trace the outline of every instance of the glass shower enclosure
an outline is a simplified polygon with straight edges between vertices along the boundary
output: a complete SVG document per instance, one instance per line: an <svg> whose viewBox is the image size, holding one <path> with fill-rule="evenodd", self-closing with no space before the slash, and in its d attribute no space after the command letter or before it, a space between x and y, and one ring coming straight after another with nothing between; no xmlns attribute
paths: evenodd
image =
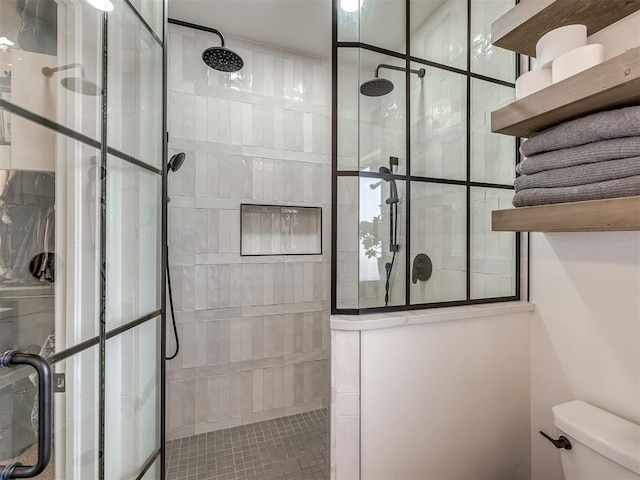
<svg viewBox="0 0 640 480"><path fill-rule="evenodd" d="M30 477L55 479L161 478L163 293L164 157L164 104L163 81L165 6L162 0L3 0L0 4L0 355L0 478Z"/></svg>
<svg viewBox="0 0 640 480"><path fill-rule="evenodd" d="M459 305L519 299L519 246L517 234L491 232L491 210L510 207L517 154L515 139L490 132L490 111L513 100L516 71L516 55L491 45L491 23L514 5L514 0L334 0L333 209L332 305L333 313L359 313Z"/></svg>

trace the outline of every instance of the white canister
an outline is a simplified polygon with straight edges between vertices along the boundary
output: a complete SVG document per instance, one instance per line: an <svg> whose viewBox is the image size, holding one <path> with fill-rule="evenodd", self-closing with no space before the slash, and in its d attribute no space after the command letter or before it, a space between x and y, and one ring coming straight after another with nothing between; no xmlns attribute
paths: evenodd
<svg viewBox="0 0 640 480"><path fill-rule="evenodd" d="M593 44L581 47L566 53L556 59L552 63L552 82L556 83L578 73L594 66L604 61L604 46L601 44Z"/></svg>
<svg viewBox="0 0 640 480"><path fill-rule="evenodd" d="M567 52L586 45L587 43L587 29L585 25L568 25L550 31L540 38L536 45L536 64L537 68L545 68L550 66L553 60Z"/></svg>
<svg viewBox="0 0 640 480"><path fill-rule="evenodd" d="M518 100L534 93L551 85L552 83L552 73L550 68L542 68L544 69L530 71L520 76L515 83L515 92L516 100Z"/></svg>

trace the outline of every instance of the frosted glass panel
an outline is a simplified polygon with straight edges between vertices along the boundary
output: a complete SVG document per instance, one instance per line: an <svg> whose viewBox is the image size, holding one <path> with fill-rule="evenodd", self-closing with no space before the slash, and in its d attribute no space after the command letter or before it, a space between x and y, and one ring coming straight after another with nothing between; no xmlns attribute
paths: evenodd
<svg viewBox="0 0 640 480"><path fill-rule="evenodd" d="M358 123L359 107L359 94L360 77L359 70L360 48L340 48L338 52L338 170L358 170L358 137L359 127ZM372 75L369 70L368 75Z"/></svg>
<svg viewBox="0 0 640 480"><path fill-rule="evenodd" d="M124 0L113 0L114 10L109 16L109 52L119 52L109 56L108 75L108 145L155 167L161 168L162 156L162 119L163 115L162 82L162 48L138 19Z"/></svg>
<svg viewBox="0 0 640 480"><path fill-rule="evenodd" d="M358 205L359 201L359 177L338 177L336 226L337 224L337 244L333 247L337 249L336 281L337 307L348 309L358 308L358 273L359 231L358 227L359 221Z"/></svg>
<svg viewBox="0 0 640 480"><path fill-rule="evenodd" d="M362 0L362 5L360 8L360 19L359 23L360 31L360 42L372 45L396 52L401 53L405 53L406 49L405 26L406 21L405 6L405 0ZM342 2L350 3L358 0L341 0Z"/></svg>
<svg viewBox="0 0 640 480"><path fill-rule="evenodd" d="M387 201L394 197L392 182L375 178L363 177L360 180L359 205L359 296L360 308L367 308L385 306L385 296L388 296L388 306L404 305L406 300L405 293L405 228L406 224L405 215L406 209L405 182L396 180L398 201L397 206L397 214L392 211L392 204ZM398 245L395 254L393 245Z"/></svg>
<svg viewBox="0 0 640 480"><path fill-rule="evenodd" d="M411 299L412 304L462 300L466 300L466 190L465 186L436 184L420 182L411 182L411 254L412 264L408 267L412 270ZM432 277L425 281L417 280L413 281L413 267L416 256L422 253L430 258L432 266Z"/></svg>
<svg viewBox="0 0 640 480"><path fill-rule="evenodd" d="M515 264L516 260L515 251L515 233L509 232L492 232L491 227L491 211L512 208L511 201L513 197L513 190L503 189L471 188L471 299L511 296L515 295Z"/></svg>
<svg viewBox="0 0 640 480"><path fill-rule="evenodd" d="M163 11L164 1L154 0L130 0L132 4L159 37L162 37L163 29Z"/></svg>
<svg viewBox="0 0 640 480"><path fill-rule="evenodd" d="M504 184L508 185L512 184L515 177L515 164L516 160L515 139L516 138L491 132L491 112L515 100L515 89L476 79L472 79L471 118L471 181Z"/></svg>
<svg viewBox="0 0 640 480"><path fill-rule="evenodd" d="M160 462L163 461L159 457L152 465L142 478L142 480L156 480L160 478L160 473L161 469Z"/></svg>
<svg viewBox="0 0 640 480"><path fill-rule="evenodd" d="M337 11L338 15L337 17L338 41L345 42L359 42L360 18L360 7L364 0L339 0L339 5Z"/></svg>
<svg viewBox="0 0 640 480"><path fill-rule="evenodd" d="M51 460L50 469L53 465L59 478L89 479L98 478L99 446L98 426L99 418L99 368L99 349L96 345L61 362L56 363L54 369L56 374L64 374L67 380L64 393L54 393L54 399L57 404L64 403L64 408L56 408L57 414L54 420L54 444L66 446ZM57 421L65 410L67 413L63 421ZM55 460L65 459L61 464L55 464Z"/></svg>
<svg viewBox="0 0 640 480"><path fill-rule="evenodd" d="M105 478L136 478L142 466L159 447L160 365L160 331L157 319L145 323L110 339L106 342L105 393L105 440L107 447L105 453Z"/></svg>
<svg viewBox="0 0 640 480"><path fill-rule="evenodd" d="M161 246L161 177L110 155L108 159L108 188L107 192L109 208L107 214L107 293L107 328L110 329L150 313L160 308Z"/></svg>
<svg viewBox="0 0 640 480"><path fill-rule="evenodd" d="M31 1L1 0L0 5L0 35L2 42L0 49L0 92L3 99L57 123L97 140L101 136L102 66L102 13L85 1L69 0ZM4 137L12 132L3 132L0 136L0 145L11 141Z"/></svg>
<svg viewBox="0 0 640 480"><path fill-rule="evenodd" d="M491 24L516 5L514 0L471 0L471 70L475 73L511 82L515 82L515 57L514 53L491 44Z"/></svg>
<svg viewBox="0 0 640 480"><path fill-rule="evenodd" d="M412 77L411 86L411 106L412 110L411 121L412 128L411 175L462 180L466 179L466 117L467 113L466 102L467 80L464 75L425 66L427 76L422 80ZM422 68L419 64L414 64L413 69Z"/></svg>
<svg viewBox="0 0 640 480"><path fill-rule="evenodd" d="M0 321L6 320L0 328L0 352L34 344L39 348L57 325L56 351L63 351L99 334L100 236L100 152L94 148L1 109L2 117L9 124L14 135L11 145L0 145L0 200L3 218L0 230ZM64 318L55 315L56 309L64 307ZM73 303L64 301L70 294L74 297Z"/></svg>
<svg viewBox="0 0 640 480"><path fill-rule="evenodd" d="M467 0L411 0L411 55L417 57L458 68L466 70L467 62Z"/></svg>
<svg viewBox="0 0 640 480"><path fill-rule="evenodd" d="M367 96L359 93L359 142L360 170L377 172L381 166L388 167L390 157L398 157L399 164L392 172L402 174L406 171L406 135L405 112L406 103L405 94L406 87L405 68L405 61L364 50L360 50L360 83L373 80L377 68L379 78L387 79L393 83L393 90L388 94L381 96ZM386 65L403 69L401 71L387 68Z"/></svg>

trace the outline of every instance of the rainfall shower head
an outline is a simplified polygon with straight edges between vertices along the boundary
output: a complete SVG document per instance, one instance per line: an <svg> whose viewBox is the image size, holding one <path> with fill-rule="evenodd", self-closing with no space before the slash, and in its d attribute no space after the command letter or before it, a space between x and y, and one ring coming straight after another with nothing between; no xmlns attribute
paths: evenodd
<svg viewBox="0 0 640 480"><path fill-rule="evenodd" d="M381 64L376 67L375 74L375 78L364 82L360 87L360 93L366 96L373 97L383 96L393 91L394 87L393 83L389 80L384 78L379 78L379 70L382 68L405 72L406 68L385 64ZM421 80L425 75L427 71L423 68L416 70L410 70L411 73L415 73Z"/></svg>
<svg viewBox="0 0 640 480"><path fill-rule="evenodd" d="M71 64L53 68L47 67L42 67L42 73L47 77L52 77L56 72L80 67L81 73L80 77L66 77L61 80L62 86L67 89L76 93L89 96L100 96L102 92L101 88L96 84L86 79L85 76L84 69L80 63Z"/></svg>
<svg viewBox="0 0 640 480"><path fill-rule="evenodd" d="M219 47L212 47L205 50L202 55L202 59L209 67L222 72L236 72L242 69L244 65L242 58L238 54L223 46Z"/></svg>
<svg viewBox="0 0 640 480"><path fill-rule="evenodd" d="M360 86L360 90L361 94L371 97L384 96L393 91L394 87L393 83L390 80L382 78L375 78L365 82Z"/></svg>
<svg viewBox="0 0 640 480"><path fill-rule="evenodd" d="M170 171L176 172L180 169L184 162L186 157L185 153L181 152L181 153L176 154L171 157L168 163L168 167Z"/></svg>
<svg viewBox="0 0 640 480"><path fill-rule="evenodd" d="M66 77L61 80L61 84L67 89L79 94L91 96L100 96L102 92L100 88L94 83L84 78L78 77Z"/></svg>
<svg viewBox="0 0 640 480"><path fill-rule="evenodd" d="M207 48L202 54L202 59L207 66L216 70L224 72L236 72L242 69L244 65L243 59L235 52L225 47L225 41L223 36L217 29L207 29L207 31L218 35L221 40L221 46Z"/></svg>

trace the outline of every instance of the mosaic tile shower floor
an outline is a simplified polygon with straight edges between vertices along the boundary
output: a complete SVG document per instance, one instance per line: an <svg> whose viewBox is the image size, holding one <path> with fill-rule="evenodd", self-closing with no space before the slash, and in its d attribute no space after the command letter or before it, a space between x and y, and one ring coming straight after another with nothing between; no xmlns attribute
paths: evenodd
<svg viewBox="0 0 640 480"><path fill-rule="evenodd" d="M170 480L329 480L327 417L327 409L322 409L309 412L184 438L167 442L166 447L166 477Z"/></svg>

